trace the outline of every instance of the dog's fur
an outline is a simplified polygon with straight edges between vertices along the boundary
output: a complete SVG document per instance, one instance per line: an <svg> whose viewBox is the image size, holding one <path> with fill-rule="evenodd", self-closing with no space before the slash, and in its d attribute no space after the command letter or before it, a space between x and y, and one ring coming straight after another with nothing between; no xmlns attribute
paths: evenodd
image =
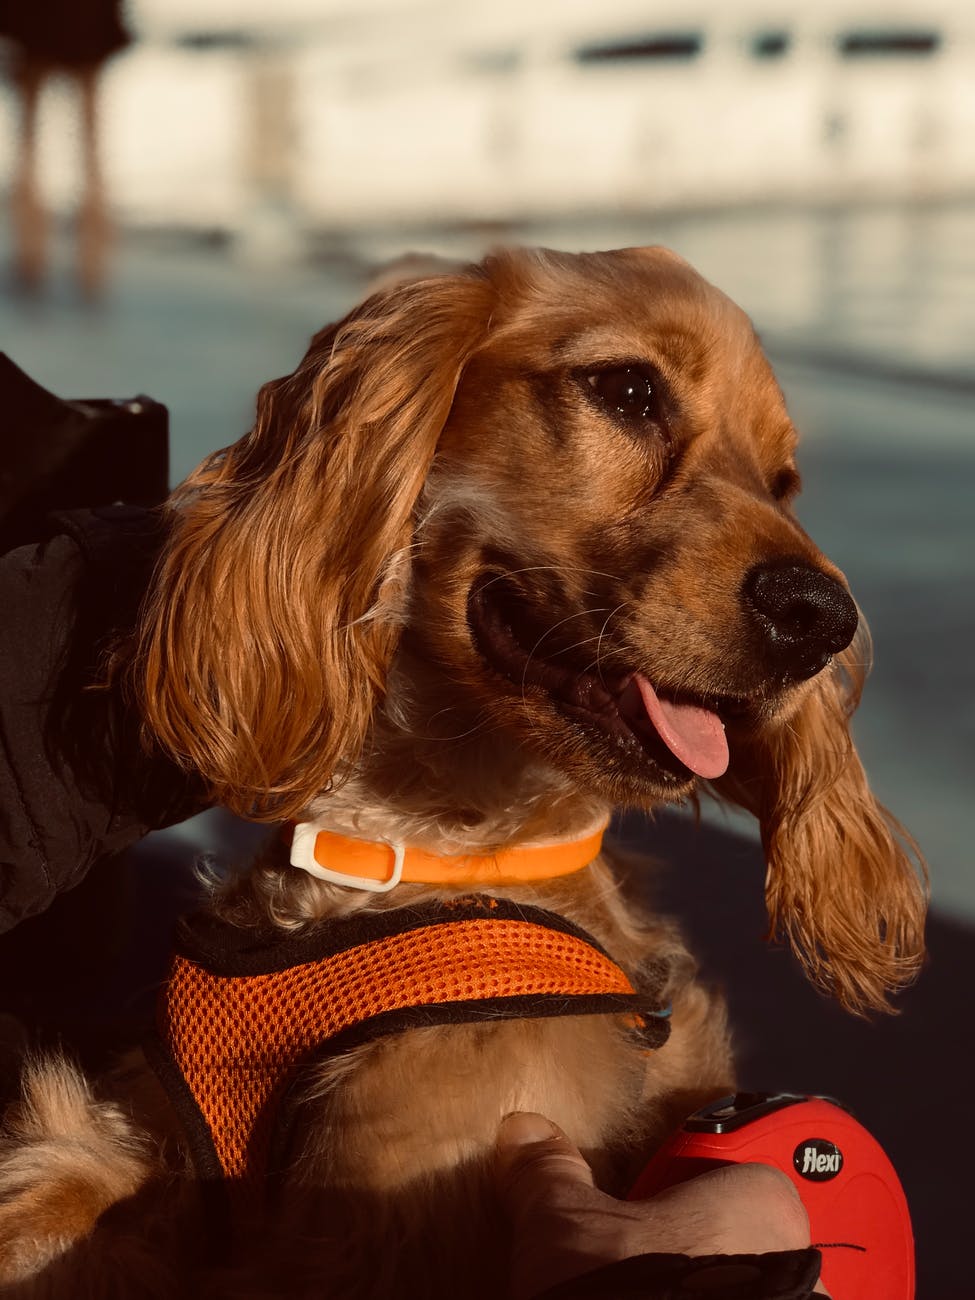
<svg viewBox="0 0 975 1300"><path fill-rule="evenodd" d="M247 816L275 822L313 812L336 830L367 838L395 838L448 854L574 834L616 804L648 808L692 797L695 778L652 739L643 744L618 707L629 674L639 670L662 692L712 704L726 720L732 763L711 792L756 814L767 853L771 932L789 936L812 978L853 1010L875 1009L919 968L925 889L896 825L871 796L847 728L866 670L863 634L819 671L785 666L744 593L756 567L792 562L846 585L794 519L796 436L770 368L745 315L671 252L638 248L609 254L501 253L476 266L386 285L340 323L318 334L297 371L260 391L255 430L202 465L172 498L170 538L134 642L122 655L152 743L204 777L215 799ZM632 1171L624 1152L641 1159L686 1112L733 1083L722 1003L694 979L693 965L669 922L632 916L604 859L572 877L504 892L560 912L592 932L629 973L661 957L671 968L672 1038L651 1055L615 1017L586 1017L414 1030L361 1048L315 1072L303 1085L301 1154L273 1218L239 1247L229 1295L503 1295L504 1250L487 1171L497 1122L512 1109L536 1109L555 1119L594 1160L602 1184L619 1192ZM199 1246L191 1180L164 1101L138 1070L97 1094L63 1062L34 1065L10 1119L0 1170L0 1274L34 1295L187 1294L174 1272ZM386 896L364 895L297 872L277 842L248 875L217 894L212 905L234 924L299 930L359 907L395 907L437 892L405 883ZM652 396L638 416L600 395L599 376L627 365L651 377Z"/></svg>

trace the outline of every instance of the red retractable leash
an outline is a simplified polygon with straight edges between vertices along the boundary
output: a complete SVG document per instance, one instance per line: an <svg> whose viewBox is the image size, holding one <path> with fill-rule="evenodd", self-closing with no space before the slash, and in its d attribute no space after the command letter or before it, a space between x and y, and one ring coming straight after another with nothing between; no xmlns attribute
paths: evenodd
<svg viewBox="0 0 975 1300"><path fill-rule="evenodd" d="M650 1161L630 1192L629 1200L643 1199L721 1164L755 1162L768 1164L785 1172L796 1185L809 1217L812 1243L823 1253L822 1279L834 1300L915 1300L914 1244L908 1207L899 1179L881 1146L852 1115L831 1099L784 1094L741 1093L721 1099L694 1114Z"/></svg>

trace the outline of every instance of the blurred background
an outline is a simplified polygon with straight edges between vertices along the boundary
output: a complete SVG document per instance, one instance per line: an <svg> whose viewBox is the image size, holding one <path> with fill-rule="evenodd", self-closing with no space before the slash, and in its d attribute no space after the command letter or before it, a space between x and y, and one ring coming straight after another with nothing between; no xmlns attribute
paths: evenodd
<svg viewBox="0 0 975 1300"><path fill-rule="evenodd" d="M876 665L857 724L857 736L876 790L918 837L932 868L931 965L898 1020L872 1026L846 1020L805 990L787 955L761 947L761 859L750 827L707 812L700 828L680 816L618 826L624 840L680 862L653 885L683 915L711 976L727 986L740 1039L744 1083L841 1094L886 1143L908 1184L918 1231L922 1300L955 1300L973 1293L962 1250L970 1197L962 1171L975 1152L962 1107L975 1080L966 1044L975 916L968 805L975 776L975 510L975 437L975 7L963 0L824 0L802 7L779 0L274 0L140 0L121 11L122 26L81 66L29 51L29 34L6 44L7 77L0 103L0 174L10 218L0 229L0 256L7 262L0 345L32 377L65 398L150 395L171 409L171 479L247 429L258 385L294 367L313 331L348 308L379 265L408 250L475 258L497 242L531 242L575 250L663 242L679 251L749 310L772 356L803 439L801 520L848 576L875 635ZM200 847L229 856L249 841L247 830L216 813L151 839L136 853L140 886L165 913L174 862L188 863ZM959 1122L948 1151L927 1138L956 1108Z"/></svg>

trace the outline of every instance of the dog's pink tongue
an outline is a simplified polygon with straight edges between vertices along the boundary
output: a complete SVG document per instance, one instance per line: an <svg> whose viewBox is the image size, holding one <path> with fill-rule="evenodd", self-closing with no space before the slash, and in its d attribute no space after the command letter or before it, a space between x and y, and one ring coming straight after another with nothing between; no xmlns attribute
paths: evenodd
<svg viewBox="0 0 975 1300"><path fill-rule="evenodd" d="M641 674L635 672L624 690L621 703L633 709L637 693L648 718L662 740L681 763L703 779L715 779L727 770L730 759L724 727L717 714L703 707L660 699L649 681Z"/></svg>

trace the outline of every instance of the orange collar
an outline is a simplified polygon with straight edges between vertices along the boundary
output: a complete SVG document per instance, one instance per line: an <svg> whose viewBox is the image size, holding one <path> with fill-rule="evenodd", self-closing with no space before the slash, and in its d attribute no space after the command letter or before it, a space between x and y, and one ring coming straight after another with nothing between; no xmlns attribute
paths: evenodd
<svg viewBox="0 0 975 1300"><path fill-rule="evenodd" d="M372 892L387 892L401 882L464 886L479 885L507 886L544 880L571 874L589 865L599 854L607 822L603 821L580 838L546 844L515 845L487 855L440 855L399 842L362 840L329 831L313 821L294 825L290 863L328 882Z"/></svg>

